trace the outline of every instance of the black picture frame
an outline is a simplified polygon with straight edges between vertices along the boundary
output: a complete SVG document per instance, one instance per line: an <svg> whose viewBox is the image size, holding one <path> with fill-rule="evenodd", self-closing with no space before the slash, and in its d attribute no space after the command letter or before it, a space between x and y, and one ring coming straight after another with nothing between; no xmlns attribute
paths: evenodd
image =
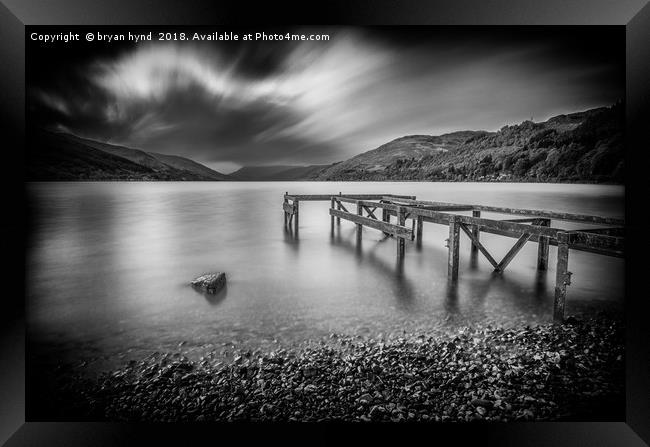
<svg viewBox="0 0 650 447"><path fill-rule="evenodd" d="M156 439L165 443L194 442L197 436L212 443L225 440L225 433L245 438L256 435L267 440L309 442L313 439L338 441L344 435L327 425L265 425L259 430L230 425L142 424L47 422L25 422L25 337L24 298L25 236L28 220L22 172L25 123L25 25L202 25L311 24L372 25L603 25L624 26L626 31L626 122L627 130L626 167L626 206L627 238L631 241L626 256L626 422L592 422L477 424L448 424L383 426L368 424L349 426L365 436L383 437L397 434L401 443L416 434L428 441L458 444L479 441L481 445L544 446L583 445L594 446L642 446L650 443L650 342L643 279L648 242L645 217L647 182L645 176L644 154L647 150L647 128L650 97L650 9L646 0L518 0L450 0L446 1L400 0L335 0L318 4L267 2L257 5L241 0L214 1L144 0L4 0L0 5L0 119L6 144L2 154L5 170L2 181L5 216L1 221L0 244L6 265L3 269L5 293L1 300L0 359L0 441L9 446L36 445L118 445L147 444Z"/></svg>

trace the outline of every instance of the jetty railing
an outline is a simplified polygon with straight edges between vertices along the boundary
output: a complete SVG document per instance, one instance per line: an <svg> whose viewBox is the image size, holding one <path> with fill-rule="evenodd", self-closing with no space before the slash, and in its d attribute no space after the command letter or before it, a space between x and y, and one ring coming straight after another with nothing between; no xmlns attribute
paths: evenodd
<svg viewBox="0 0 650 447"><path fill-rule="evenodd" d="M418 200L413 196L360 194L316 195L291 195L286 193L283 206L286 226L292 227L298 236L299 201L330 201L331 230L342 219L355 223L357 230L357 241L361 242L363 226L381 231L388 237L395 237L398 262L403 260L407 238L415 241L418 246L422 244L423 226L425 222L449 226L448 249L448 281L454 284L458 281L460 232L465 233L471 242L470 261L475 266L480 252L497 272L503 272L521 250L527 242L538 242L537 270L548 270L549 245L558 246L553 317L556 322L563 321L567 286L571 284L572 273L568 270L569 250L584 251L612 257L624 257L624 219L550 211L426 201ZM480 241L481 232L509 237L517 239L512 247L501 260L497 261ZM553 220L596 225L602 225L607 227L572 230L553 228L551 224ZM521 216L509 219L489 219L481 216L481 212ZM381 209L381 221L375 213ZM457 213L471 211L471 216ZM396 216L396 224L391 223L392 216ZM411 218L411 227L405 223Z"/></svg>

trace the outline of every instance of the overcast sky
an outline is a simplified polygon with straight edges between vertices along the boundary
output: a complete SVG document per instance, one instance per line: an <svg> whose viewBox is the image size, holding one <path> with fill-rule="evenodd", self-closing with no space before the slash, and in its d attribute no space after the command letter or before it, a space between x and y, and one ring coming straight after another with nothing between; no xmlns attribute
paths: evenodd
<svg viewBox="0 0 650 447"><path fill-rule="evenodd" d="M540 121L552 116L610 104L624 97L624 32L615 27L546 28L400 28L314 28L290 30L294 32L330 34L330 41L298 42L184 42L101 45L85 43L49 46L33 43L28 46L28 122L107 142L156 152L186 156L226 174L242 166L282 164L298 165L330 163L343 160L404 135L419 134L437 135L456 130L493 130L528 119Z"/></svg>

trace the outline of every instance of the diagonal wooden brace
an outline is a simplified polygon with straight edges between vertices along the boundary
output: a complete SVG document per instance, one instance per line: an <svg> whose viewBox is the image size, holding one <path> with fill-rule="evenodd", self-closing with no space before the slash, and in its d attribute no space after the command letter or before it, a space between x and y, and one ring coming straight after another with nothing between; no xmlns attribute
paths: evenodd
<svg viewBox="0 0 650 447"><path fill-rule="evenodd" d="M523 247L529 239L531 235L530 233L523 233L517 241L510 250L504 257L494 270L499 271L503 271L516 255Z"/></svg>
<svg viewBox="0 0 650 447"><path fill-rule="evenodd" d="M494 258L490 254L487 250L481 243L478 238L476 238L472 231L468 228L466 224L461 223L460 225L461 229L465 232L470 239L497 271L498 269L498 264Z"/></svg>

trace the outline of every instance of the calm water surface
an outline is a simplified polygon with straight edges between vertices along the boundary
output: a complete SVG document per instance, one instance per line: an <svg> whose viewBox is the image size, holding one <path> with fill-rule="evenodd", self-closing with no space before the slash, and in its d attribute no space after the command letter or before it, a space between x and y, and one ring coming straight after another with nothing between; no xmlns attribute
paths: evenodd
<svg viewBox="0 0 650 447"><path fill-rule="evenodd" d="M282 197L285 190L295 194L384 193L416 195L418 199L542 209L617 217L624 217L624 188L619 186L585 185L474 183L408 183L225 182L95 183L36 183L27 185L33 214L27 265L27 306L30 340L50 347L60 358L73 359L95 356L116 363L154 350L175 349L181 341L189 351L233 344L257 346L275 343L293 343L323 337L332 332L377 336L407 330L450 328L485 321L507 324L514 322L534 323L551 321L556 247L550 248L549 272L539 275L535 270L537 243L528 243L502 275L493 275L489 263L481 256L476 270L469 267L469 240L462 234L459 288L453 293L446 288L447 227L425 223L422 249L408 241L402 270L395 263L395 241L372 229L364 230L362 246L356 247L354 224L344 221L332 237L327 202L302 202L298 240L283 229ZM574 281L568 290L567 313L587 313L622 307L624 260L572 251L569 261ZM213 298L189 288L188 282L203 272L226 271L228 279L227 291ZM515 240L486 234L481 238L496 259L504 255ZM577 228L572 224L553 222L554 226ZM504 217L484 213L484 217Z"/></svg>

